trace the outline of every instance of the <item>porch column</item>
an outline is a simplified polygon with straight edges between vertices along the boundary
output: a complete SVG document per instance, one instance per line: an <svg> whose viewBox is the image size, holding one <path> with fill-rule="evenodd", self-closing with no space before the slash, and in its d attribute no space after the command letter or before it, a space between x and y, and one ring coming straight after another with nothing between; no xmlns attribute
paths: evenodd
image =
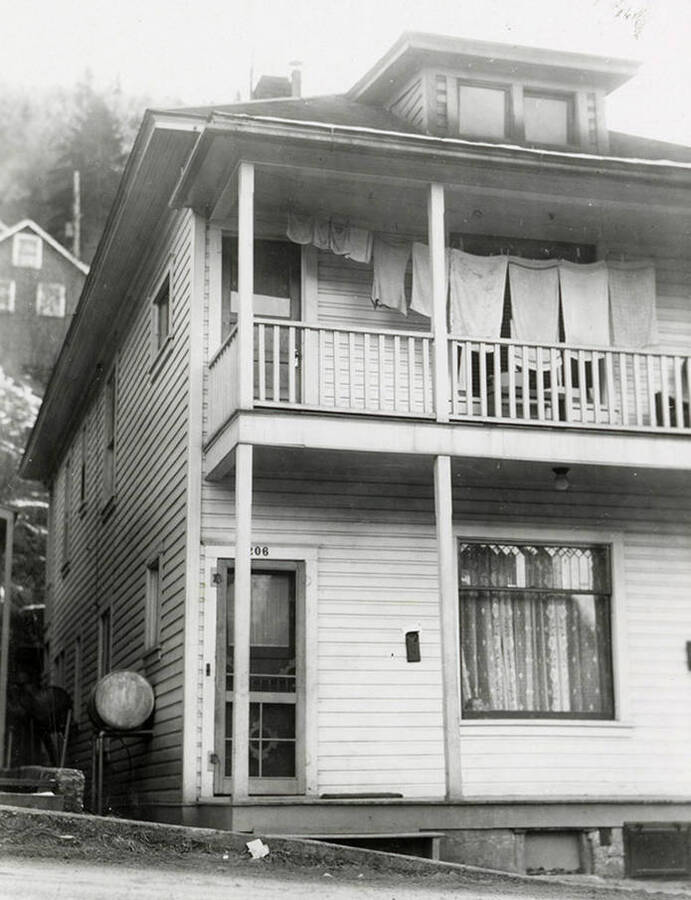
<svg viewBox="0 0 691 900"><path fill-rule="evenodd" d="M459 799L462 795L461 770L459 661L458 591L457 587L456 550L453 532L451 458L447 456L436 456L434 462L435 508L439 585L439 610L441 641L441 653L446 781L446 799Z"/></svg>
<svg viewBox="0 0 691 900"><path fill-rule="evenodd" d="M446 265L444 210L444 186L434 183L428 186L428 237L433 304L432 315L432 326L434 349L434 391L436 418L438 422L449 422L449 384L446 286L447 282Z"/></svg>
<svg viewBox="0 0 691 900"><path fill-rule="evenodd" d="M254 221L254 167L252 163L241 162L238 167L238 273L237 368L237 388L238 408L243 409L251 409L253 405L253 325Z"/></svg>
<svg viewBox="0 0 691 900"><path fill-rule="evenodd" d="M251 561L250 554L252 507L253 446L249 444L238 444L235 451L235 532L233 663L232 762L233 800L244 799L248 796L249 710L250 625L251 605Z"/></svg>

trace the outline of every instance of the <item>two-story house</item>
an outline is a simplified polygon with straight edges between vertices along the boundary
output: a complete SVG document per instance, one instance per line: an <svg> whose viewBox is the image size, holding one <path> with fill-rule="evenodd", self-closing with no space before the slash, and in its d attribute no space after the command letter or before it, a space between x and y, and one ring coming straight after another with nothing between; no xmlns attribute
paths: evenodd
<svg viewBox="0 0 691 900"><path fill-rule="evenodd" d="M108 741L103 804L137 816L246 831L324 835L444 832L444 858L517 869L587 867L618 851L624 822L677 821L691 816L691 744L689 455L691 150L607 131L605 97L636 72L629 61L408 33L344 96L260 100L223 107L147 112L23 463L24 475L51 483L49 641L82 724L89 690L108 669L136 669L149 679L157 695L152 735ZM72 763L89 768L92 731L85 725L71 747Z"/></svg>
<svg viewBox="0 0 691 900"><path fill-rule="evenodd" d="M31 376L42 389L47 382L65 337L89 268L33 221L26 218L10 228L0 225L0 367L13 376Z"/></svg>

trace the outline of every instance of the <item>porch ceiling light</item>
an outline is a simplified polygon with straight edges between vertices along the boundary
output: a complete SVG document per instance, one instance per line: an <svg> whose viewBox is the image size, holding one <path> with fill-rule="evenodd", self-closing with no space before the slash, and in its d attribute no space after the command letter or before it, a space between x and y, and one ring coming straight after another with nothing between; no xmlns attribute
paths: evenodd
<svg viewBox="0 0 691 900"><path fill-rule="evenodd" d="M568 478L569 468L567 467L554 467L552 470L555 476L554 487L556 491L566 491L570 488L570 483Z"/></svg>

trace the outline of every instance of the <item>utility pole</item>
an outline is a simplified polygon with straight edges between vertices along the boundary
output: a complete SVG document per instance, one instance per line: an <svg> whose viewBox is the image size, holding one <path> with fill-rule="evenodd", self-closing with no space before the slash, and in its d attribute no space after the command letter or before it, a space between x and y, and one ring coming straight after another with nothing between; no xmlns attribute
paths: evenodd
<svg viewBox="0 0 691 900"><path fill-rule="evenodd" d="M80 171L76 169L73 173L73 253L75 257L80 258L81 250L81 200L80 177Z"/></svg>
<svg viewBox="0 0 691 900"><path fill-rule="evenodd" d="M6 723L9 643L11 620L12 555L13 551L14 511L5 507L0 507L0 523L4 521L4 587L2 609L0 641L0 768L5 767L9 760L5 760L6 740Z"/></svg>

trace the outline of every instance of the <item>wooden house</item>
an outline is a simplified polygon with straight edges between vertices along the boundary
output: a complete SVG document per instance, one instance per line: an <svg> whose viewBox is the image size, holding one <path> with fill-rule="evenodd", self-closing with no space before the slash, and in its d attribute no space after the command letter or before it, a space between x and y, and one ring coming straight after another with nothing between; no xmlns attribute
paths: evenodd
<svg viewBox="0 0 691 900"><path fill-rule="evenodd" d="M0 367L13 376L30 376L42 388L47 382L62 345L89 268L33 221L26 218L9 228L0 224Z"/></svg>
<svg viewBox="0 0 691 900"><path fill-rule="evenodd" d="M222 107L147 112L25 456L23 475L51 483L48 639L57 677L73 695L79 728L70 750L73 763L89 769L92 734L84 706L97 679L110 669L134 669L148 677L157 695L152 734L107 740L104 805L139 817L263 833L333 835L443 834L443 858L519 870L619 865L623 823L680 822L691 816L691 726L689 468L691 150L608 131L605 98L636 72L629 61L407 33L344 96L259 100Z"/></svg>

